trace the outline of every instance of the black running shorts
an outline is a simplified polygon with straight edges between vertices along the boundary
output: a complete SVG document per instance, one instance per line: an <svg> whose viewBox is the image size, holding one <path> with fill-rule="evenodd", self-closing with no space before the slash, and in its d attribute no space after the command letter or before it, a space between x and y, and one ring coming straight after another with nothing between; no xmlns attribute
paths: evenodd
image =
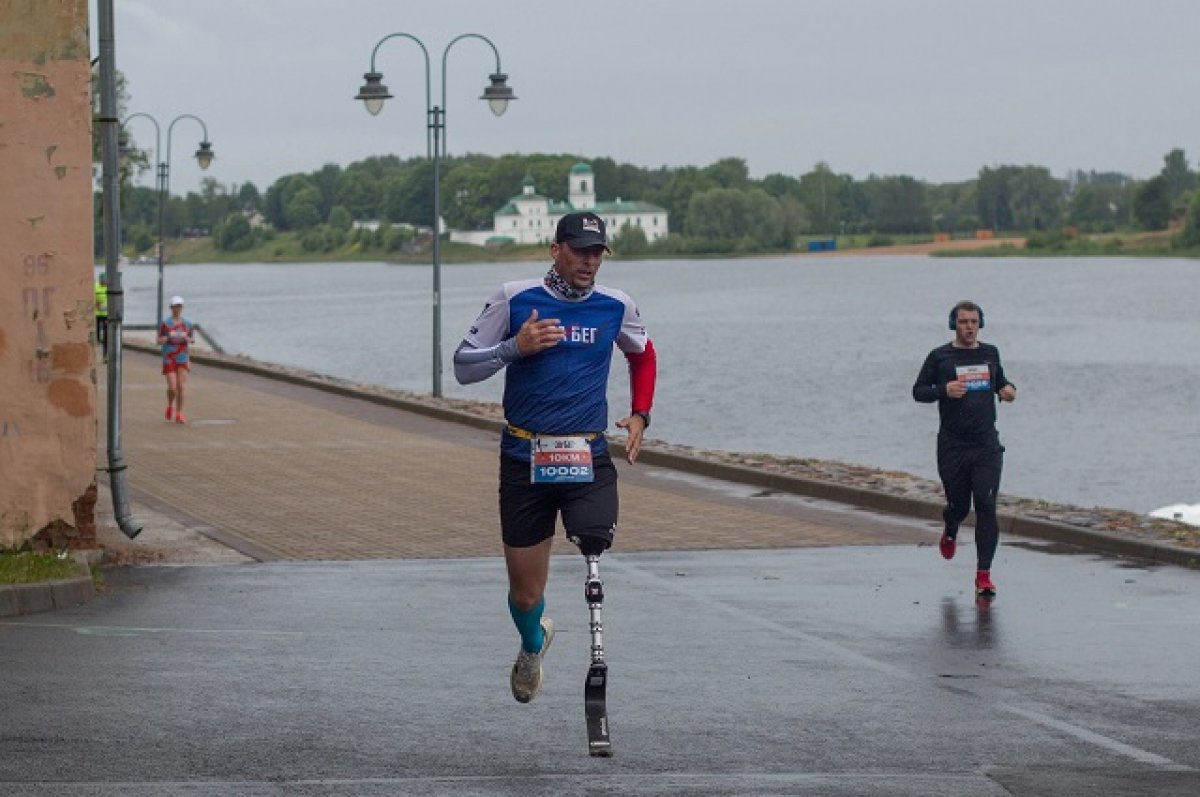
<svg viewBox="0 0 1200 797"><path fill-rule="evenodd" d="M530 464L504 455L500 456L499 501L503 543L512 547L531 547L554 535L556 516L560 511L567 536L593 536L603 538L610 547L616 530L619 506L616 469L609 455L605 454L593 459L594 481L589 483L531 484Z"/></svg>

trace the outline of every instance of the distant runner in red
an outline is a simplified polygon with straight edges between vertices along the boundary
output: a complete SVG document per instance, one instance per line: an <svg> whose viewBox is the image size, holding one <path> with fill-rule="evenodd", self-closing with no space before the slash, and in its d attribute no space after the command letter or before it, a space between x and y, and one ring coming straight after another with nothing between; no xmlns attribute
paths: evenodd
<svg viewBox="0 0 1200 797"><path fill-rule="evenodd" d="M183 412L185 389L190 369L189 347L194 338L194 324L182 316L184 301L180 295L171 298L171 315L162 320L159 327L157 341L161 348L163 362L162 371L166 378L168 403L164 415L166 420L184 424L186 420Z"/></svg>
<svg viewBox="0 0 1200 797"><path fill-rule="evenodd" d="M955 333L954 340L929 352L912 389L914 400L925 403L938 402L940 423L937 441L938 469L948 503L943 510L944 532L938 545L944 559L954 558L959 525L967 517L973 501L976 515L975 535L977 556L976 591L980 597L993 598L997 592L989 572L998 543L999 530L996 509L1004 452L996 428L996 396L1001 401L1013 402L1016 397L1016 387L1006 378L997 347L978 341L978 334L985 324L982 308L973 302L964 300L955 305L949 313L949 328Z"/></svg>

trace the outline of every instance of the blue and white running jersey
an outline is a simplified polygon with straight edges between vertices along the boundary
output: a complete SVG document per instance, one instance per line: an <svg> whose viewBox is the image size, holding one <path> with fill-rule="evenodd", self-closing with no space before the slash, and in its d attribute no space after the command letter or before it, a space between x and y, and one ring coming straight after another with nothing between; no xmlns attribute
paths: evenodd
<svg viewBox="0 0 1200 797"><path fill-rule="evenodd" d="M540 278L506 283L490 298L464 340L475 349L489 349L514 336L536 308L539 320L558 319L565 332L565 338L552 347L528 357L519 358L508 364L503 402L506 419L513 426L539 434L565 434L603 433L608 423L607 384L614 345L627 355L644 352L649 338L633 300L622 291L598 285L583 299L569 300L551 291ZM501 444L502 453L527 462L530 458L529 442L505 432ZM607 452L604 435L598 434L592 445L593 456Z"/></svg>

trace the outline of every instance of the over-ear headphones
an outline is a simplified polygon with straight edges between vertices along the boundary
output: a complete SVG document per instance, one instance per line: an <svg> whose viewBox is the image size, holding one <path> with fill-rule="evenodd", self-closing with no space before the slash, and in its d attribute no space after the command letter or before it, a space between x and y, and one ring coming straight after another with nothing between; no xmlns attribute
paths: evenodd
<svg viewBox="0 0 1200 797"><path fill-rule="evenodd" d="M949 321L948 325L950 330L952 331L956 330L957 313L960 308L958 304L949 312ZM982 307L978 307L979 321L979 328L982 329L985 325L985 319Z"/></svg>

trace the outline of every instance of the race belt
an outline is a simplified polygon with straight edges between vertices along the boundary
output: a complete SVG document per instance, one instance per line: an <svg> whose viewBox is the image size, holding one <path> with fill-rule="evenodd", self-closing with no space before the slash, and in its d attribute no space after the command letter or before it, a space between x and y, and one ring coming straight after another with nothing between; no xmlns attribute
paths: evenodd
<svg viewBox="0 0 1200 797"><path fill-rule="evenodd" d="M526 440L530 440L539 437L539 433L533 432L510 424L506 424L506 431L515 438ZM575 437L581 437L590 443L600 436L602 433L593 432L588 433L572 433L566 436Z"/></svg>
<svg viewBox="0 0 1200 797"><path fill-rule="evenodd" d="M549 435L534 433L510 425L507 430L516 437L530 441L531 484L591 483L594 479L594 474L591 442L598 437L597 433L561 435Z"/></svg>

